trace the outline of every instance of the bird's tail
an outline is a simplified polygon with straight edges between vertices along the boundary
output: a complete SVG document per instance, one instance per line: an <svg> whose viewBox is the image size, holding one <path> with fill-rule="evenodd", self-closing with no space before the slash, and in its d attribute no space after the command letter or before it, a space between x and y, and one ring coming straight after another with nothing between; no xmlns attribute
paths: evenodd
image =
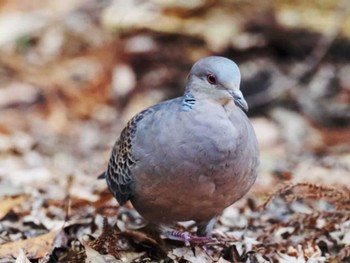
<svg viewBox="0 0 350 263"><path fill-rule="evenodd" d="M105 179L106 177L106 173L104 170L104 172L100 174L97 178L98 179Z"/></svg>

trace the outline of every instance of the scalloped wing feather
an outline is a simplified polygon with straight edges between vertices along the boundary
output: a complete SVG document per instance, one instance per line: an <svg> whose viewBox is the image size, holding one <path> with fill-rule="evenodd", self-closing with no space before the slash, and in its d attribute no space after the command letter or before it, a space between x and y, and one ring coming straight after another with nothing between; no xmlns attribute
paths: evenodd
<svg viewBox="0 0 350 263"><path fill-rule="evenodd" d="M146 116L155 111L153 107L145 110L141 112L135 116L128 122L126 126L121 133L120 138L115 144L113 148L106 173L106 178L109 189L113 194L117 200L120 205L124 205L131 197L133 193L133 188L134 182L132 172L132 168L137 161L132 154L132 146L133 140L135 136L138 123Z"/></svg>

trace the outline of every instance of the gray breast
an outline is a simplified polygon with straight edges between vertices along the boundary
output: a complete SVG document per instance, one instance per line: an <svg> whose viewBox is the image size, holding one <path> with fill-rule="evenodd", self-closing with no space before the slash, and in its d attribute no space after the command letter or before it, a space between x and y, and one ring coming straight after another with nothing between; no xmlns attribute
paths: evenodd
<svg viewBox="0 0 350 263"><path fill-rule="evenodd" d="M247 192L255 180L256 172L252 166L257 166L254 161L249 159L257 146L247 140L245 129L252 129L250 125L235 125L242 121L248 121L240 115L231 116L232 114L223 108L216 108L211 104L209 112L199 108L197 112L185 112L180 110L174 105L169 105L171 110L164 113L160 111L156 112L157 116L152 117L152 121L138 128L143 135L137 135L135 158L139 159L133 171L135 182L135 197L132 201L137 209L147 218L149 209L164 209L168 211L167 215L175 220L201 219L201 217L214 216L226 207L234 202ZM149 217L158 217L154 213L150 213ZM171 203L172 210L168 210ZM195 208L192 203L196 202ZM203 103L203 107L208 106Z"/></svg>

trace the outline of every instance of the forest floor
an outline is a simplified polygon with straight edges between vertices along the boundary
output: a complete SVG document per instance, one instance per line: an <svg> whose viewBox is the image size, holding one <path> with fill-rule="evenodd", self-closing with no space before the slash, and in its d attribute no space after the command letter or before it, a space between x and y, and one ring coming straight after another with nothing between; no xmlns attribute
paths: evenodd
<svg viewBox="0 0 350 263"><path fill-rule="evenodd" d="M325 7L318 6L317 1L295 1L294 6L283 0L274 6L244 3L240 1L194 1L190 4L171 2L151 1L141 4L133 0L121 6L121 1L47 1L0 1L0 262L280 262L350 262L350 72L349 7L341 0L338 6L331 1L324 1ZM124 125L135 113L162 100L182 95L187 72L197 59L212 54L226 56L236 61L242 72L242 89L250 107L249 117L256 131L261 151L261 165L258 178L253 188L244 198L223 212L214 228L213 235L219 242L203 246L189 246L138 230L144 226L144 221L129 204L121 208L107 190L105 181L96 178L106 167L112 147ZM177 229L192 232L196 231L191 223L181 223Z"/></svg>

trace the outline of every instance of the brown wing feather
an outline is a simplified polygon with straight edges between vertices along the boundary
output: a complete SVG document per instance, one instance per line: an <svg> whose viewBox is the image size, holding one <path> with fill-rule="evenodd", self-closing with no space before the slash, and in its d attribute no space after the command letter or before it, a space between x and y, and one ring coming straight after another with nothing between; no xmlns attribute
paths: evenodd
<svg viewBox="0 0 350 263"><path fill-rule="evenodd" d="M126 126L121 133L120 138L115 144L113 148L106 173L106 178L109 189L115 197L120 205L125 204L131 197L133 193L133 186L134 182L132 172L132 168L137 161L132 154L132 145L135 135L138 123L147 115L148 115L154 111L154 106L141 112L135 116L128 122Z"/></svg>

